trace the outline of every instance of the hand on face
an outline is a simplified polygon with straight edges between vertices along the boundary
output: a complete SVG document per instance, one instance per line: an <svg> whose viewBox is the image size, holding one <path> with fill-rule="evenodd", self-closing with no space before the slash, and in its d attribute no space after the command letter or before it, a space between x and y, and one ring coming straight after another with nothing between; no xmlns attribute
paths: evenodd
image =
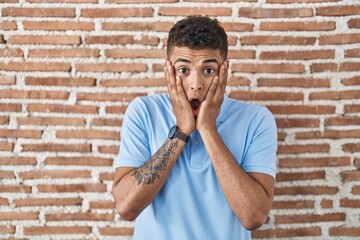
<svg viewBox="0 0 360 240"><path fill-rule="evenodd" d="M189 137L191 133L195 128L195 118L191 107L183 87L182 80L179 76L175 77L174 68L170 61L166 61L165 68L164 66L165 77L167 82L167 86L171 101L173 110L176 120L176 124L180 132L184 133Z"/></svg>
<svg viewBox="0 0 360 240"><path fill-rule="evenodd" d="M210 87L203 102L201 104L200 109L198 115L196 119L196 128L200 133L203 131L211 131L216 130L216 119L220 112L221 107L224 97L225 90L227 82L227 74L228 70L226 61L224 61L220 67L219 76L215 76L213 79Z"/></svg>

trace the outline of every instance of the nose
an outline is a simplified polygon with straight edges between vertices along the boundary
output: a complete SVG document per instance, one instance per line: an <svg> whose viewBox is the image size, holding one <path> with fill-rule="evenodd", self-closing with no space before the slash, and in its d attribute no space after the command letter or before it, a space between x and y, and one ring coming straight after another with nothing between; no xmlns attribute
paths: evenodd
<svg viewBox="0 0 360 240"><path fill-rule="evenodd" d="M199 91L203 89L203 82L201 78L202 77L196 76L194 76L193 80L191 82L190 88L191 90L197 92L195 91Z"/></svg>

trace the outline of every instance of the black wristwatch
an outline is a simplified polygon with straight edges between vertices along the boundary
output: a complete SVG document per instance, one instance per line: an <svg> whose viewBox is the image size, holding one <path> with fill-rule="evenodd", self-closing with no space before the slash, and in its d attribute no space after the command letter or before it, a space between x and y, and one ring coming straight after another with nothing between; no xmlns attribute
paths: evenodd
<svg viewBox="0 0 360 240"><path fill-rule="evenodd" d="M170 130L168 135L168 139L178 138L184 141L185 142L187 142L189 138L190 137L185 134L179 131L178 130L176 125L174 125Z"/></svg>

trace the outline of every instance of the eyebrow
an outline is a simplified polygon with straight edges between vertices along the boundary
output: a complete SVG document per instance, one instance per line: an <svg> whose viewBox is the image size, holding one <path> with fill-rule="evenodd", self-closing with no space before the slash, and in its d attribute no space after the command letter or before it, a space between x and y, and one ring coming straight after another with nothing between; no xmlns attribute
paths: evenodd
<svg viewBox="0 0 360 240"><path fill-rule="evenodd" d="M201 62L203 63L218 63L216 64L220 65L216 59L206 59ZM192 63L191 62L191 61L187 59L179 58L174 62L174 64L178 62Z"/></svg>

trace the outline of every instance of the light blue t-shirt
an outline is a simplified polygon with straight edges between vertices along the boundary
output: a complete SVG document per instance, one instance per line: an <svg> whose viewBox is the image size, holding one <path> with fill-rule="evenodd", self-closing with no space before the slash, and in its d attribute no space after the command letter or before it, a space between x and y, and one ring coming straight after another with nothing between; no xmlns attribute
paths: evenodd
<svg viewBox="0 0 360 240"><path fill-rule="evenodd" d="M213 167L199 132L195 130L191 135L181 154L163 187L154 200L137 218L134 235L134 239L143 240L201 240L242 240L251 239L250 232L243 227L229 206L220 186ZM242 168L247 172L257 172L267 174L275 177L276 169L277 132L276 125L273 115L264 107L231 99L225 96L217 122L217 129L227 147ZM176 123L168 93L143 97L138 97L130 103L126 112L121 131L120 153L116 160L115 167L127 166L138 167L148 160L167 140L169 129Z"/></svg>

